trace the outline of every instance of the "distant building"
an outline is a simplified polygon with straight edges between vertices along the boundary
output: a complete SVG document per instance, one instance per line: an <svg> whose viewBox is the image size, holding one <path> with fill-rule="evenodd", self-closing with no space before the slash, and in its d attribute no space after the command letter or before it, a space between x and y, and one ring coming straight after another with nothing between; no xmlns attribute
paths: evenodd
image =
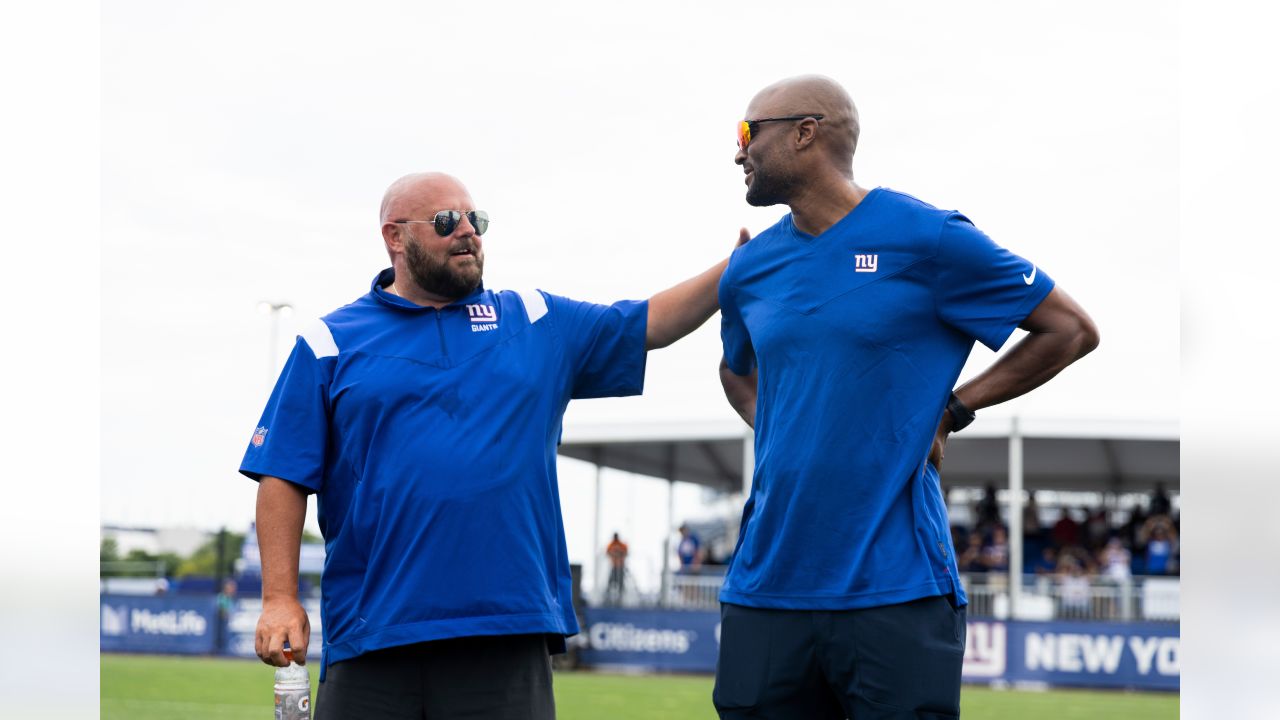
<svg viewBox="0 0 1280 720"><path fill-rule="evenodd" d="M111 539L115 541L119 555L123 557L133 550L141 550L152 555L171 553L184 557L188 556L214 536L212 532L196 528L177 528L129 527L110 525L102 525L101 530L101 540Z"/></svg>

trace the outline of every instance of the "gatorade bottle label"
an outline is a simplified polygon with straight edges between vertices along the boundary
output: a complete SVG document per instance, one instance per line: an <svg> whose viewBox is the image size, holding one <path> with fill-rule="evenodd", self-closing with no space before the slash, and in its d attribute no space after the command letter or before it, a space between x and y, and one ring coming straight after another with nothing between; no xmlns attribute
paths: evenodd
<svg viewBox="0 0 1280 720"><path fill-rule="evenodd" d="M275 720L310 720L310 694L308 689L275 693Z"/></svg>

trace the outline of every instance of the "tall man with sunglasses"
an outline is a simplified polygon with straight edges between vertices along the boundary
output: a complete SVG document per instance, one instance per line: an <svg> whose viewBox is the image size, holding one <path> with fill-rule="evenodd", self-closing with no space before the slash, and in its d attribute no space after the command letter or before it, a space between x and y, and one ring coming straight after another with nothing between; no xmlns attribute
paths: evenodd
<svg viewBox="0 0 1280 720"><path fill-rule="evenodd" d="M256 652L267 664L286 665L284 646L305 661L309 640L309 619L296 598L299 544L308 494L316 493L327 555L321 586L324 641L317 704L317 718L553 718L549 653L564 651L564 638L577 632L556 476L556 451L563 414L570 399L640 394L647 350L668 345L701 325L717 308L716 287L726 261L645 301L622 301L609 306L578 302L537 290L497 291L482 286L483 236L490 222L458 180L440 173L402 177L388 189L381 208L381 234L393 266L377 274L367 294L319 320L300 335L246 452L240 472L259 481L257 523L263 570L263 610L256 633Z"/></svg>
<svg viewBox="0 0 1280 720"><path fill-rule="evenodd" d="M770 85L755 96L740 127L736 163L743 167L749 205L787 204L792 212L734 253L720 283L723 349L721 380L730 403L756 432L754 485L744 508L739 539L722 591L721 647L713 699L722 718L938 718L958 716L966 600L960 584L938 472L947 435L968 425L977 410L1017 397L1045 382L1096 346L1099 334L1087 314L1039 268L996 245L965 217L885 188L865 189L853 180L852 161L859 134L859 115L845 90L826 77L802 76ZM976 339L995 351L1018 326L1030 333L985 371L958 388L954 386Z"/></svg>

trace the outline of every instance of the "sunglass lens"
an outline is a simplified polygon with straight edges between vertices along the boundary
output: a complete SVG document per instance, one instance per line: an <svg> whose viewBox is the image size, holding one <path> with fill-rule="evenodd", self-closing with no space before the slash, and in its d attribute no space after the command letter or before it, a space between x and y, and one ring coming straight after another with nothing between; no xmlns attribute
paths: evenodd
<svg viewBox="0 0 1280 720"><path fill-rule="evenodd" d="M486 211L473 211L467 215L477 235L483 235L487 230L489 222L489 217Z"/></svg>
<svg viewBox="0 0 1280 720"><path fill-rule="evenodd" d="M434 228L439 236L446 237L452 234L456 228L457 224L462 215L456 211L440 211L435 215L434 222Z"/></svg>
<svg viewBox="0 0 1280 720"><path fill-rule="evenodd" d="M746 121L741 121L738 126L738 145L740 149L745 149L750 142L751 136L751 131L750 124Z"/></svg>

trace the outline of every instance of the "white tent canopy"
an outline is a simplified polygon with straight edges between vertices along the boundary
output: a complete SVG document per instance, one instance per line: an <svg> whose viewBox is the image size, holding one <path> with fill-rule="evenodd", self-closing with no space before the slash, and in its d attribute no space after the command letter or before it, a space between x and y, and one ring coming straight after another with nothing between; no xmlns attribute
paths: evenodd
<svg viewBox="0 0 1280 720"><path fill-rule="evenodd" d="M1158 482L1175 491L1179 484L1179 435L1176 421L1129 421L1045 420L1022 418L1017 422L1023 442L1023 489L1114 492L1147 492ZM751 430L739 421L720 422L608 423L565 427L559 454L605 467L732 492L749 488L750 472L743 469L751 456ZM949 439L942 476L947 487L980 487L990 482L1000 488L1010 475L1009 442L1013 427L1012 418L982 418Z"/></svg>

